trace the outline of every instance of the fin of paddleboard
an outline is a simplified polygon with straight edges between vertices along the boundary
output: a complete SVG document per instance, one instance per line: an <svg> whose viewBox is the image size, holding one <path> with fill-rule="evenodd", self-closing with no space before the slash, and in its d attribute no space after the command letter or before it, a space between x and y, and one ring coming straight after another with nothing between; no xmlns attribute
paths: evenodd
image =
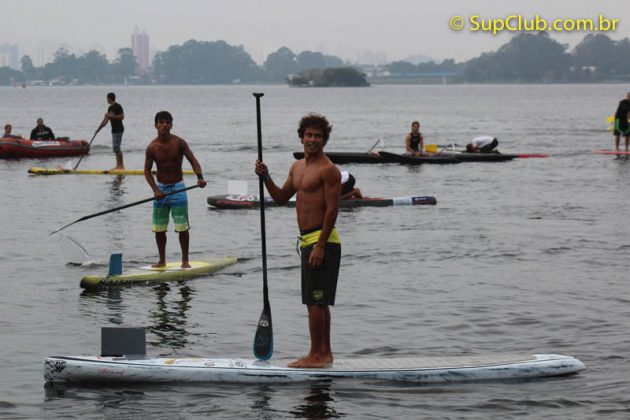
<svg viewBox="0 0 630 420"><path fill-rule="evenodd" d="M109 269L108 276L118 275L122 274L122 253L115 253L110 255Z"/></svg>

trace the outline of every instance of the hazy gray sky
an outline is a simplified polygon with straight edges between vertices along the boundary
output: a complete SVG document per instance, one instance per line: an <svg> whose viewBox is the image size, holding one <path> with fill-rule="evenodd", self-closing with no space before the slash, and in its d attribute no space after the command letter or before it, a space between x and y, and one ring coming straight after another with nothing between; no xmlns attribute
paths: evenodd
<svg viewBox="0 0 630 420"><path fill-rule="evenodd" d="M395 0L103 0L2 0L2 23L0 27L0 43L19 44L21 55L29 53L37 65L37 58L55 51L61 44L78 55L95 48L113 59L119 48L130 46L130 36L136 26L150 36L151 50L162 50L190 39L209 41L223 40L233 45L242 45L259 63L271 52L284 45L298 53L306 49L337 55L351 61L364 61L372 56L390 61L420 54L438 59L451 58L461 61L495 49L509 40L512 34L507 32L496 35L485 33L470 33L469 17L478 13L483 19L500 18L515 14L530 20L537 14L550 21L554 19L597 18L600 14L619 20L616 32L605 32L613 39L630 38L630 1L623 0ZM560 42L574 46L588 32L554 33L550 35ZM466 26L460 33L449 29L449 21L453 15L461 15L466 21Z"/></svg>

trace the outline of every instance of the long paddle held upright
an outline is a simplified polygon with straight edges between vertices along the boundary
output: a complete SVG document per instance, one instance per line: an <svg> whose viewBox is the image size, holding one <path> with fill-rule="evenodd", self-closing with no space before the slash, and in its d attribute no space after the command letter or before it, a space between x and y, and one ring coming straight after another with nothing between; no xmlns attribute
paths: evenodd
<svg viewBox="0 0 630 420"><path fill-rule="evenodd" d="M135 202L131 203L118 207L96 213L82 217L70 223L51 232L49 235L56 233L76 223L99 216L131 207L134 206L155 200L155 197L151 197ZM198 185L194 185L178 190L174 191L164 194L164 196L167 196L180 193L198 187Z"/></svg>
<svg viewBox="0 0 630 420"><path fill-rule="evenodd" d="M268 295L267 274L266 247L265 217L264 204L264 181L262 175L259 179L260 210L261 228L262 262L263 270L263 309L258 324L254 340L253 351L256 358L262 360L267 360L272 357L273 349L273 335L271 311ZM257 124L258 148L258 160L262 161L262 145L261 122L260 99L264 94L262 93L254 93L256 100Z"/></svg>
<svg viewBox="0 0 630 420"><path fill-rule="evenodd" d="M104 126L102 123L97 129L94 134L88 145L88 150L96 136L99 132ZM85 155L82 155L79 159L77 163L73 168L73 170L76 170Z"/></svg>

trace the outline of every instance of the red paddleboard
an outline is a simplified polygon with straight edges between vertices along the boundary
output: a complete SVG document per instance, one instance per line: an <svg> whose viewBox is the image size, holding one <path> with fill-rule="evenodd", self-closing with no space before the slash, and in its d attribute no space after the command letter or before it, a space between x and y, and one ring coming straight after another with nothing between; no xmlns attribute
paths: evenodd
<svg viewBox="0 0 630 420"><path fill-rule="evenodd" d="M623 151L609 150L593 150L592 153L595 154L614 155L630 155L630 152Z"/></svg>

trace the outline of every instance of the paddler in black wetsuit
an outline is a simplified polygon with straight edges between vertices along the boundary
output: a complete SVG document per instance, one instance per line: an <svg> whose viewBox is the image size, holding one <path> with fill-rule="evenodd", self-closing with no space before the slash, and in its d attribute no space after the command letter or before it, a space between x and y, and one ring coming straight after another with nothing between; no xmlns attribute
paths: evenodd
<svg viewBox="0 0 630 420"><path fill-rule="evenodd" d="M420 127L420 123L417 121L413 121L411 127L411 132L406 135L405 139L406 155L411 156L420 156L424 155L424 140L422 135L419 131Z"/></svg>
<svg viewBox="0 0 630 420"><path fill-rule="evenodd" d="M623 134L625 141L625 151L628 152L630 143L630 129L628 121L630 117L630 92L628 92L626 98L620 101L615 115L614 130L613 132L615 140L615 150L619 152L620 142L620 138Z"/></svg>
<svg viewBox="0 0 630 420"><path fill-rule="evenodd" d="M38 118L36 127L32 130L30 136L30 140L55 140L55 136L53 132L49 127L45 126L42 118Z"/></svg>

